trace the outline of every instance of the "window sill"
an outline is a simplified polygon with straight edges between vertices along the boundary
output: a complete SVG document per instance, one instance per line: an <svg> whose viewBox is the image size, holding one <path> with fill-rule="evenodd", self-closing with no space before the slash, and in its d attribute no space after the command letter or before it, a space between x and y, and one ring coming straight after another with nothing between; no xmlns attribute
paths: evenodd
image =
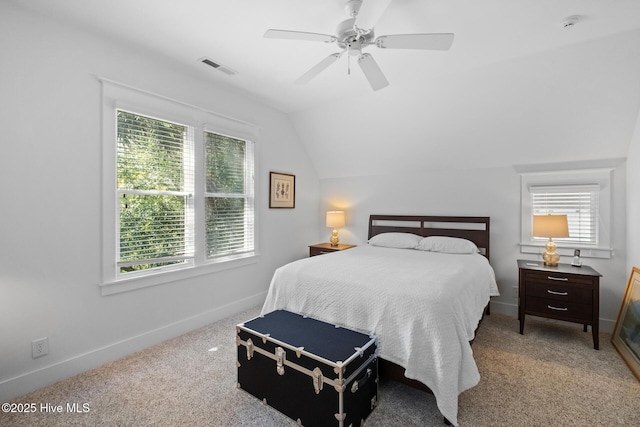
<svg viewBox="0 0 640 427"><path fill-rule="evenodd" d="M174 282L230 269L242 267L258 263L259 254L254 254L239 258L222 261L212 262L198 266L162 272L155 274L122 279L115 281L100 283L101 296L106 296L164 284Z"/></svg>
<svg viewBox="0 0 640 427"><path fill-rule="evenodd" d="M558 245L556 252L561 256L573 257L575 249L580 249L580 258L593 258L610 259L613 255L613 249L611 248L586 246L575 245L570 247ZM545 249L545 244L520 243L520 252L523 253L540 255L541 256Z"/></svg>

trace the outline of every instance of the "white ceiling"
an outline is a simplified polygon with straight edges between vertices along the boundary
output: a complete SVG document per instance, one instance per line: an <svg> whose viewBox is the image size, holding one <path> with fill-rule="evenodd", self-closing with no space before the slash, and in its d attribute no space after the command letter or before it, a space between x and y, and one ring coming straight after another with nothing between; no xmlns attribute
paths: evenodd
<svg viewBox="0 0 640 427"><path fill-rule="evenodd" d="M373 46L368 48L389 80L390 86L374 93L353 60L349 76L347 54L304 87L292 82L327 55L338 51L336 46L312 42L264 39L263 34L269 28L286 29L333 34L338 23L347 18L343 0L306 1L296 0L162 0L14 0L15 3L180 62L212 83L228 84L290 115L293 124L322 177L377 174L381 172L424 167L489 167L542 162L582 160L625 156L640 108L640 1L634 0L364 0L370 10L383 9L375 27L376 35L452 31L456 36L450 51L381 50ZM231 77L200 63L198 59L205 56L239 72ZM561 26L565 16L581 15L580 22L568 29Z"/></svg>

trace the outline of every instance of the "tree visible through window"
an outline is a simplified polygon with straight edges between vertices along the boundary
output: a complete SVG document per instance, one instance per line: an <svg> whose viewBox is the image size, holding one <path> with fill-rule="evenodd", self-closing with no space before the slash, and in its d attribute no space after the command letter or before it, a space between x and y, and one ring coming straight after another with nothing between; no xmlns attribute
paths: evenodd
<svg viewBox="0 0 640 427"><path fill-rule="evenodd" d="M248 141L203 130L203 143L204 161L197 165L195 157L196 145L193 127L117 109L117 196L119 200L117 223L117 265L119 274L195 265L198 253L203 252L201 259L216 260L248 254L254 252L254 207L253 144ZM204 175L204 189L195 189L195 173ZM203 206L203 225L197 226L196 204ZM205 230L204 239L195 239L195 230Z"/></svg>
<svg viewBox="0 0 640 427"><path fill-rule="evenodd" d="M253 223L253 160L252 145L246 141L214 133L205 132L206 184L205 202L206 212L206 253L209 258L249 252L254 250Z"/></svg>
<svg viewBox="0 0 640 427"><path fill-rule="evenodd" d="M193 258L193 213L191 208L193 192L193 170L192 166L193 148L192 129L186 126L118 110L117 115L117 191L119 199L119 226L118 265L120 273L144 270L185 262Z"/></svg>
<svg viewBox="0 0 640 427"><path fill-rule="evenodd" d="M254 140L258 134L258 126L240 119L219 115L214 111L105 79L99 78L102 85L102 192L103 196L102 223L102 276L100 286L103 296L183 280L203 274L213 273L231 267L241 267L257 262L256 247L254 185Z"/></svg>

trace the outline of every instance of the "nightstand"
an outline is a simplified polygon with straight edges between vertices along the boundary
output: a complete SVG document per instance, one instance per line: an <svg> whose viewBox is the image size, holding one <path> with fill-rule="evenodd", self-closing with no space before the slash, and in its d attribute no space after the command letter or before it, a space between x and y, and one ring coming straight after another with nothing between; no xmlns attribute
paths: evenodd
<svg viewBox="0 0 640 427"><path fill-rule="evenodd" d="M523 334L525 319L526 314L542 317L583 324L583 330L587 332L587 326L591 324L594 348L599 350L599 280L602 275L589 266L576 267L566 264L560 264L556 267L545 266L542 262L523 260L518 260L519 276L519 298L518 317L520 325L520 334Z"/></svg>
<svg viewBox="0 0 640 427"><path fill-rule="evenodd" d="M324 254L349 249L354 247L357 245L343 244L338 244L337 246L333 246L329 243L320 243L309 246L309 255L310 257Z"/></svg>

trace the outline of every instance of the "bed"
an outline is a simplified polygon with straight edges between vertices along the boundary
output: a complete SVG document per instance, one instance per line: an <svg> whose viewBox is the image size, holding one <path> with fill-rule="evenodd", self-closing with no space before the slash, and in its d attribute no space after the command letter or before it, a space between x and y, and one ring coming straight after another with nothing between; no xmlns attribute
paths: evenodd
<svg viewBox="0 0 640 427"><path fill-rule="evenodd" d="M292 262L275 271L261 314L281 308L366 333L378 335L380 342L381 371L389 371L394 378L434 393L439 412L452 424L457 425L458 395L477 384L480 378L470 344L492 296L499 295L494 273L489 263L489 217L371 215L369 219L368 244L346 250Z"/></svg>

